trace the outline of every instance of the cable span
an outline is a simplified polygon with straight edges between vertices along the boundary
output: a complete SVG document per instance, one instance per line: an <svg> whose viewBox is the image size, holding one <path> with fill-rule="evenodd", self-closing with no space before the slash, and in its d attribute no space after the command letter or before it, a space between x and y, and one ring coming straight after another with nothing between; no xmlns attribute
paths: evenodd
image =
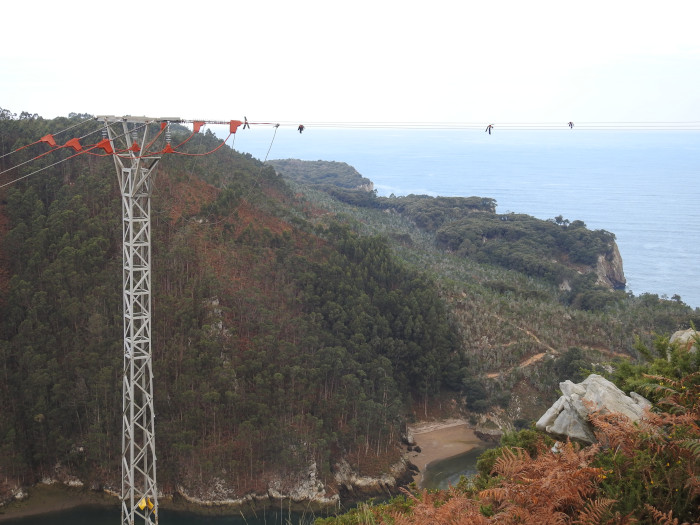
<svg viewBox="0 0 700 525"><path fill-rule="evenodd" d="M101 147L97 144L86 150L82 150L62 160L34 171L26 175L17 178L9 182L0 185L0 189L15 183L28 177L52 167L62 163L73 158L86 153L93 149Z"/></svg>
<svg viewBox="0 0 700 525"><path fill-rule="evenodd" d="M263 163L263 165L266 161L268 157L270 152L276 136L277 130L279 127L279 125L275 125L275 130L269 147L264 160Z"/></svg>
<svg viewBox="0 0 700 525"><path fill-rule="evenodd" d="M46 135L40 139L36 141L11 151L0 156L0 159L4 158L8 156L38 143L45 142L51 146L51 147L55 147L56 145L54 138L59 135L70 130L83 125L88 122L92 122L92 119L83 119L83 120L73 125L63 129L55 133Z"/></svg>
<svg viewBox="0 0 700 525"><path fill-rule="evenodd" d="M111 151L111 147L108 140L104 139L93 145L84 148L80 145L78 137L70 140L62 146L53 149L23 163L8 169L0 173L2 175L19 167L55 151L68 147L72 147L76 153L54 163L0 185L1 189L49 168L53 167L73 158L88 153L94 155L93 150L98 149L102 149L107 152L101 156L116 154L116 152ZM100 130L96 130L81 137L84 138ZM114 138L122 138L123 134Z"/></svg>
<svg viewBox="0 0 700 525"><path fill-rule="evenodd" d="M483 130L489 123L493 125L494 131L498 129L519 130L567 130L573 129L592 130L700 130L700 121L672 122L599 122L591 121L573 122L574 128L570 127L568 122L503 122L493 121L488 123L466 122L401 122L343 121L331 121L325 122L304 122L306 128L376 129L410 129L443 130ZM284 126L297 126L294 122L287 121L279 123Z"/></svg>
<svg viewBox="0 0 700 525"><path fill-rule="evenodd" d="M2 188L83 153L102 156L113 155L123 156L129 151L132 158L138 158L170 153L188 156L205 156L213 153L220 149L244 122L239 120L192 120L176 117L160 118L138 117L96 116L93 120L102 120L107 128L114 123L132 122L136 125L131 132L137 132L148 124L160 123L160 131L143 150L135 142L129 147L127 139L125 148L113 151L103 141L85 149L81 149L80 140L100 130L99 129L77 138L68 141L62 146L56 146L53 135L47 135L32 143L5 154L1 158L43 141L52 146L50 150L1 172L1 175L37 160L55 151L68 147L75 149L77 153L55 163L1 185ZM580 122L497 122L487 124L486 131L508 130L519 130L533 131L552 130L627 131L700 131L700 121L584 121ZM483 130L485 124L476 122L434 121L435 122L412 121L405 122L389 121L305 121L302 128L371 129L463 130ZM177 150L190 140L205 125L230 125L230 133L222 143L211 151L203 153L188 153ZM189 137L174 148L169 143L160 151L148 151L170 123L188 123L193 125L193 132ZM263 164L267 160L279 126L298 126L297 122L288 121L272 122L249 122L246 117L243 129L253 126L274 126L275 130ZM62 133L91 121L86 119L54 134ZM104 149L105 154L90 153L95 149ZM114 138L123 138L129 133L124 133Z"/></svg>
<svg viewBox="0 0 700 525"><path fill-rule="evenodd" d="M171 148L169 151L164 151L160 153L172 153L187 156L205 156L211 154L215 152L225 145L229 138L230 138L233 134L235 138L235 133L230 133L219 146L208 152L202 153L191 153L181 152Z"/></svg>
<svg viewBox="0 0 700 525"><path fill-rule="evenodd" d="M49 150L26 161L0 172L0 175L2 175L41 158L52 153L68 147L72 148L76 151L82 148L79 141L95 133L100 130L95 130L80 137L71 139L61 146L56 146L55 142L53 142L54 146ZM40 140L34 143L45 141L43 136Z"/></svg>

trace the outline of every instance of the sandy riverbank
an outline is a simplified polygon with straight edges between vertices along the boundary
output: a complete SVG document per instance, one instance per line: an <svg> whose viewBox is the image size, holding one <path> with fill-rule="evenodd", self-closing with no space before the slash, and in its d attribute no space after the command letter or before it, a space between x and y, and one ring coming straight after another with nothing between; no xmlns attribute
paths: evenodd
<svg viewBox="0 0 700 525"><path fill-rule="evenodd" d="M456 419L437 422L427 422L408 427L413 434L415 442L421 449L420 453L410 451L408 458L421 470L413 479L420 488L425 467L432 462L465 453L476 447L486 444L477 437L465 421Z"/></svg>

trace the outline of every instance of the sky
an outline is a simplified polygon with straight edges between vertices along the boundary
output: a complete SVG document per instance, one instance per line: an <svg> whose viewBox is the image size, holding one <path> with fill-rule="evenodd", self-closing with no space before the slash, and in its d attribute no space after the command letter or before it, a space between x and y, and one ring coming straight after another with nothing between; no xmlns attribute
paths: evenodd
<svg viewBox="0 0 700 525"><path fill-rule="evenodd" d="M399 1L213 0L157 2L148 0L113 2L36 0L3 3L0 39L0 107L16 113L26 111L50 118L76 113L214 120L243 119L280 122L460 122L489 123L700 121L700 3L696 0L515 1L509 0Z"/></svg>

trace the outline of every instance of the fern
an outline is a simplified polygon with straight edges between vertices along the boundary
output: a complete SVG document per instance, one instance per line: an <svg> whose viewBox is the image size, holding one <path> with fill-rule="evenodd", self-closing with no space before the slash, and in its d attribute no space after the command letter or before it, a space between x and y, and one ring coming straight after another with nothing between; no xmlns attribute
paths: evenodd
<svg viewBox="0 0 700 525"><path fill-rule="evenodd" d="M679 446L688 450L692 455L695 461L700 460L700 438L693 439L687 439L680 441L674 442Z"/></svg>
<svg viewBox="0 0 700 525"><path fill-rule="evenodd" d="M373 523L393 525L483 525L489 523L555 525L630 525L636 523L659 523L663 525L690 525L697 516L700 491L700 387L696 383L700 375L695 374L676 380L647 376L663 384L663 402L636 424L617 414L592 414L591 420L600 444L583 448L570 442L558 444L557 452L541 448L534 457L523 448L503 447L491 470L495 484L477 493L473 489L455 488L440 492L406 493L411 503L411 510L396 510L388 515L372 514ZM362 525L372 523L368 518Z"/></svg>
<svg viewBox="0 0 700 525"><path fill-rule="evenodd" d="M602 499L589 500L579 514L578 519L572 523L574 524L579 525L597 525L603 522L603 518L609 513L611 508L616 501L617 500L606 498L600 498Z"/></svg>
<svg viewBox="0 0 700 525"><path fill-rule="evenodd" d="M651 505L645 504L645 507L659 525L699 525L696 523L685 522L681 524L677 518L673 518L673 511L669 511L668 513L663 513Z"/></svg>
<svg viewBox="0 0 700 525"><path fill-rule="evenodd" d="M587 499L595 493L597 480L602 473L602 469L591 467L590 462L598 450L597 446L580 449L569 442L561 446L558 453L549 452L541 454L536 459L531 459L528 453L521 449L505 450L502 456L495 463L493 472L501 477L500 485L480 492L479 496L483 501L493 504L497 510L497 518L505 522L542 523L566 523L583 508Z"/></svg>

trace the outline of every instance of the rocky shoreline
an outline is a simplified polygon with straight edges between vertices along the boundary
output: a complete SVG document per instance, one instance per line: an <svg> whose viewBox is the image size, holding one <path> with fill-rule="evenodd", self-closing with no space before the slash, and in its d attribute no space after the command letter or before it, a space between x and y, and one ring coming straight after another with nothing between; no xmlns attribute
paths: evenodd
<svg viewBox="0 0 700 525"><path fill-rule="evenodd" d="M35 516L68 510L73 508L85 506L106 507L114 507L118 513L119 500L116 495L107 491L97 491L80 487L71 486L61 483L54 483L48 484L41 482L31 487L17 490L12 498L0 504L0 522L13 519Z"/></svg>
<svg viewBox="0 0 700 525"><path fill-rule="evenodd" d="M333 487L326 486L317 476L315 464L310 465L306 472L301 472L293 483L282 479L270 481L265 492L237 496L223 480L213 479L205 494L196 494L179 485L173 493L159 495L161 507L207 515L223 515L235 512L252 513L264 508L278 508L282 505L291 512L330 512L345 505L372 498L393 496L414 481L419 485L424 470L429 463L463 453L483 443L464 420L455 419L435 422L425 422L409 427L407 435L407 452L385 473L378 477L360 476L344 459L337 463ZM41 514L87 505L118 505L118 494L108 489L94 490L86 487L75 478L67 480L45 479L30 489L18 487L6 492L5 500L0 502L0 521L8 519Z"/></svg>
<svg viewBox="0 0 700 525"><path fill-rule="evenodd" d="M206 515L225 515L233 513L253 514L263 509L283 507L290 512L331 512L341 508L341 503L345 505L375 497L389 497L399 493L400 487L408 485L412 480L414 474L407 459L403 457L388 472L379 477L360 476L344 461L338 462L335 477L336 488L325 486L316 476L316 468L313 464L292 489L281 480L271 480L265 492L250 493L237 498L221 479L212 480L206 495L194 494L184 487L178 486L173 493L159 495L160 507ZM49 479L44 479L32 487L17 487L7 490L0 504L0 521L66 510L82 506L119 506L119 495L109 489L93 490L72 479L70 483Z"/></svg>

